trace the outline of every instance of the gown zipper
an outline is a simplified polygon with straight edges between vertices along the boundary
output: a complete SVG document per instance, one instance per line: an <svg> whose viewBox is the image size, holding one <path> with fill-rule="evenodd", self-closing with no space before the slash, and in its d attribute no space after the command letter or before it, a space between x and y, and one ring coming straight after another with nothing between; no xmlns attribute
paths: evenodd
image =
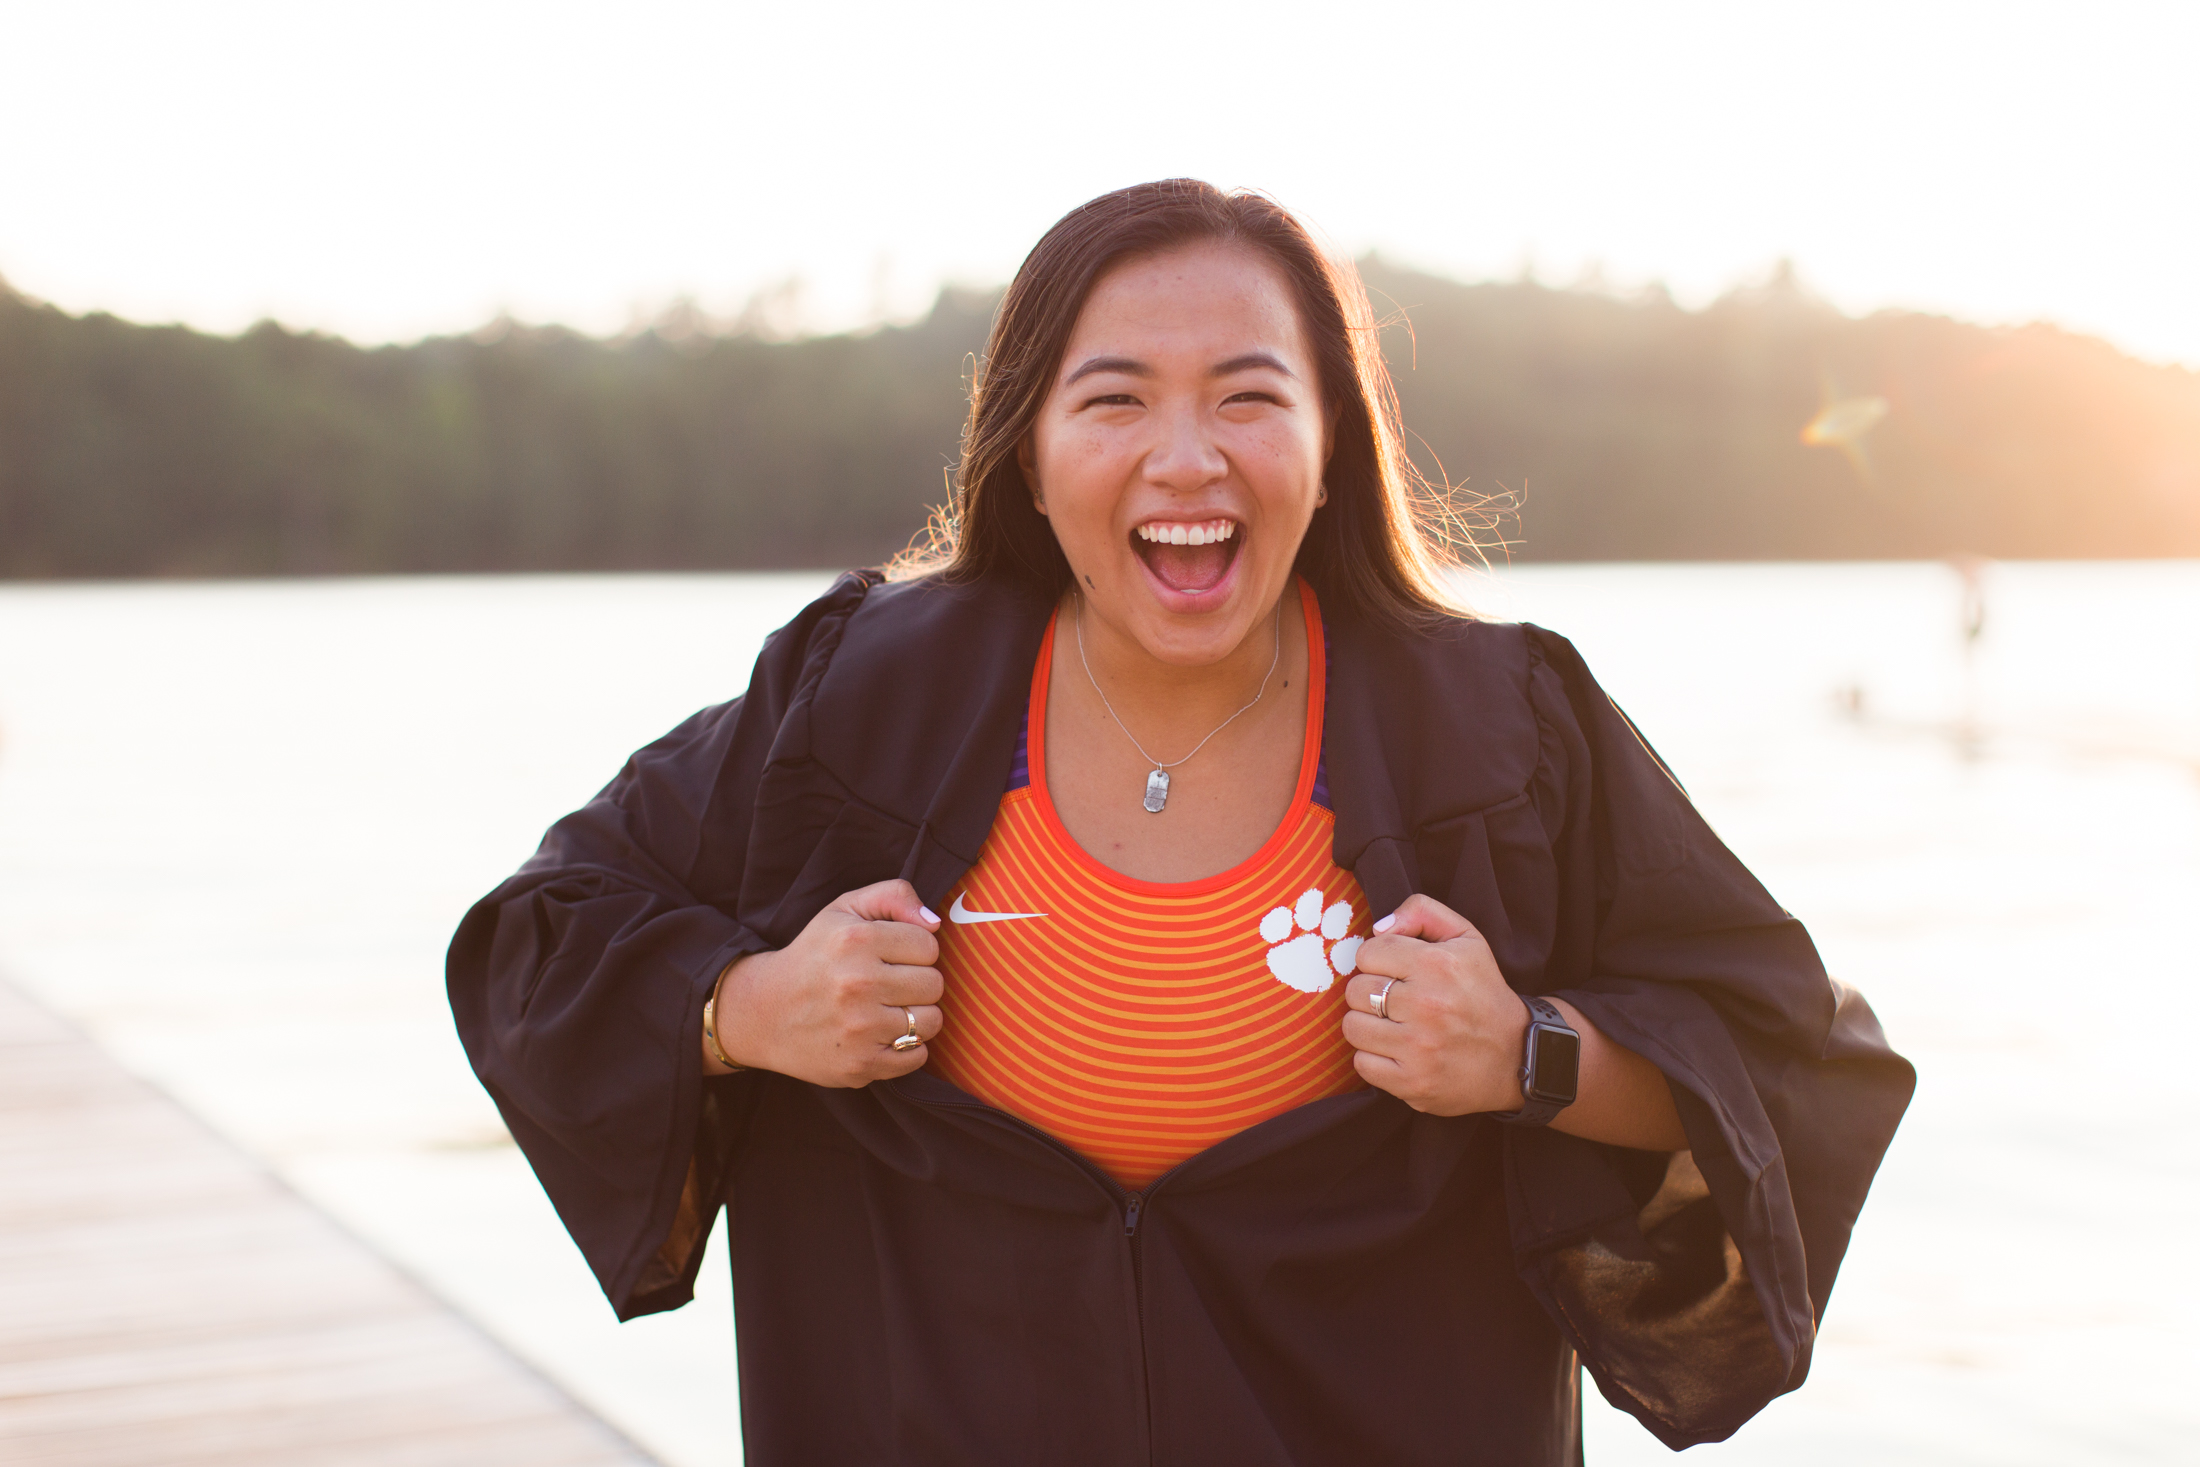
<svg viewBox="0 0 2200 1467"><path fill-rule="evenodd" d="M905 1096L917 1105L978 1110L997 1123L1036 1138L1073 1162L1105 1190L1123 1210L1123 1231L1132 1271L1134 1309L1138 1335L1140 1388L1146 1421L1146 1458L1150 1463L1153 1451L1152 1400L1145 1332L1142 1244L1140 1225L1153 1195L1185 1162L1174 1164L1139 1191L1124 1188L1088 1158L1038 1126L975 1097L930 1099Z"/></svg>

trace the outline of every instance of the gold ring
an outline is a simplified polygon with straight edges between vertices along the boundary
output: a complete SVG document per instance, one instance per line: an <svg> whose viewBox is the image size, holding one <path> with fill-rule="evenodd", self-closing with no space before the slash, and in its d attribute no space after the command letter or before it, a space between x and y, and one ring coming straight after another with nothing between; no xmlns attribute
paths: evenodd
<svg viewBox="0 0 2200 1467"><path fill-rule="evenodd" d="M1392 977L1382 987L1370 996L1370 1008L1375 1017L1388 1021L1390 1017L1387 1011L1387 1001L1389 992L1398 980Z"/></svg>
<svg viewBox="0 0 2200 1467"><path fill-rule="evenodd" d="M907 1027L906 1032L892 1041L891 1048L897 1052L905 1052L921 1046L925 1041L918 1034L917 1023L912 1009L905 1007L904 1012Z"/></svg>

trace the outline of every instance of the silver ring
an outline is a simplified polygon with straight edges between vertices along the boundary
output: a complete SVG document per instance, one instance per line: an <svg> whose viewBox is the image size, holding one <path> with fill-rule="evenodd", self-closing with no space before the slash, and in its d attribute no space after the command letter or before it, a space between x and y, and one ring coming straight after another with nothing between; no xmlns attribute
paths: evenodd
<svg viewBox="0 0 2200 1467"><path fill-rule="evenodd" d="M1370 1008L1375 1017L1386 1021L1390 1019L1387 1009L1388 993L1399 979L1391 978L1382 987L1370 996Z"/></svg>
<svg viewBox="0 0 2200 1467"><path fill-rule="evenodd" d="M925 1041L918 1034L917 1023L912 1009L905 1007L904 1012L907 1028L906 1032L892 1041L891 1048L897 1052L905 1052L921 1046Z"/></svg>

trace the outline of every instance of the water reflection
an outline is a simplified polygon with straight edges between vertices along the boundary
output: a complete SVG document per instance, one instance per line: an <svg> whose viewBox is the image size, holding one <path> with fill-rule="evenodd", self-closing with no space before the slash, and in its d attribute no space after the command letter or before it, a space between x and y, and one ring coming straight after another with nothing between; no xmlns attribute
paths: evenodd
<svg viewBox="0 0 2200 1467"><path fill-rule="evenodd" d="M2200 966L2184 928L2200 870L2200 577L2195 565L1992 566L1967 599L1962 573L1924 565L1572 567L1507 572L1476 584L1478 600L1569 633L1728 839L1813 931L1834 970L1865 989L1922 1078L1824 1322L1812 1383L1706 1456L1739 1462L2068 1463L2178 1460L2200 1419L2181 1374L2200 1286L2179 1264L2179 1231L2200 1206L2200 1077L2147 1040L2200 1020ZM461 909L525 856L545 823L591 794L633 747L739 686L763 634L824 584L813 576L588 578L0 589L0 964L676 1463L727 1463L732 1351L723 1276L713 1263L690 1311L617 1328L465 1068L442 1005L439 952ZM1590 1418L1594 1461L1669 1460L1648 1435L1597 1405Z"/></svg>

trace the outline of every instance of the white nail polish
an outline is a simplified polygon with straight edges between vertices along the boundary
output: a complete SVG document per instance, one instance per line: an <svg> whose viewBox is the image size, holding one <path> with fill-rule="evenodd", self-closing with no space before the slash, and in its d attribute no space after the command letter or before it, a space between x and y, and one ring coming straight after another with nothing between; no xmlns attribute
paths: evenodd
<svg viewBox="0 0 2200 1467"><path fill-rule="evenodd" d="M920 906L920 912L925 921L931 924L937 925L941 919L928 907Z"/></svg>
<svg viewBox="0 0 2200 1467"><path fill-rule="evenodd" d="M1387 933L1396 924L1397 918L1395 913L1384 917L1376 922L1373 926L1373 931L1378 934Z"/></svg>

